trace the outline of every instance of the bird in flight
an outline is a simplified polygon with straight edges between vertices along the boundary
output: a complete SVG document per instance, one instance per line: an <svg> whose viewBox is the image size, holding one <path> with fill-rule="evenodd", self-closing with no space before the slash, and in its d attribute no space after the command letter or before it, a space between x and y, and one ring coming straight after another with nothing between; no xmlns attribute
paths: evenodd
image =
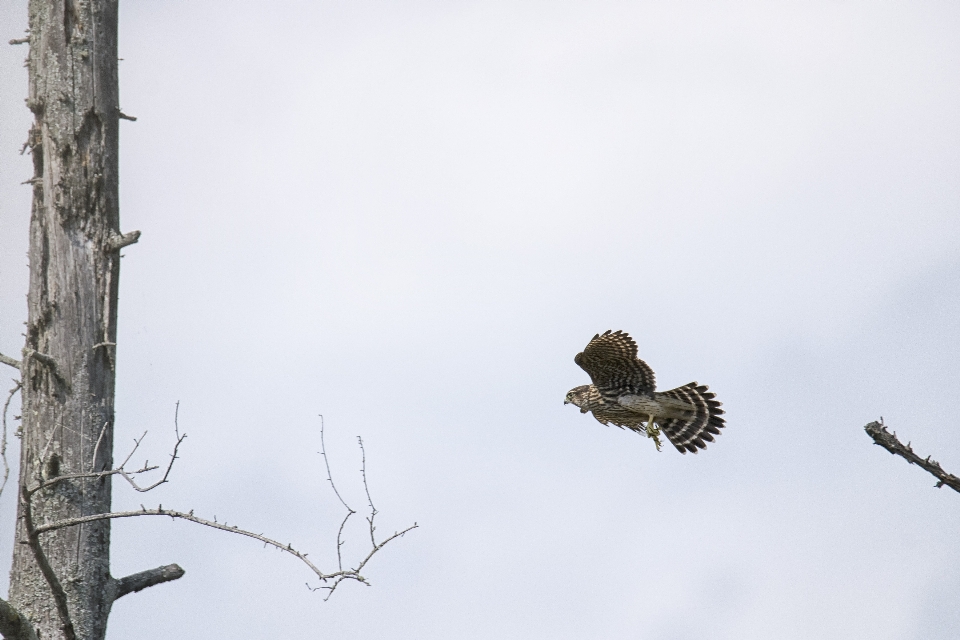
<svg viewBox="0 0 960 640"><path fill-rule="evenodd" d="M637 344L625 331L609 331L595 335L582 352L576 355L575 362L590 375L593 384L578 386L568 392L564 404L574 404L583 413L591 412L599 422L628 428L653 438L658 452L661 447L660 434L664 434L680 453L696 453L714 439L725 425L721 405L707 387L694 382L663 392L655 392L655 376L650 367L637 356Z"/></svg>

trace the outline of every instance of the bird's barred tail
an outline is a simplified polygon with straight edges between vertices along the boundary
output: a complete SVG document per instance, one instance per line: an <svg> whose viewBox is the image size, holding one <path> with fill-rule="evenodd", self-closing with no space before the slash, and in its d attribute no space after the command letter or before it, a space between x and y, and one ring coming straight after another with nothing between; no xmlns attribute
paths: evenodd
<svg viewBox="0 0 960 640"><path fill-rule="evenodd" d="M672 418L656 419L656 422L673 445L682 453L690 452L695 454L700 449L706 448L706 442L713 442L715 437L725 425L725 420L721 417L724 412L720 407L721 403L715 399L715 394L709 391L707 386L692 382L680 387L655 394L657 395L678 400L693 406L695 410L688 416L681 418Z"/></svg>

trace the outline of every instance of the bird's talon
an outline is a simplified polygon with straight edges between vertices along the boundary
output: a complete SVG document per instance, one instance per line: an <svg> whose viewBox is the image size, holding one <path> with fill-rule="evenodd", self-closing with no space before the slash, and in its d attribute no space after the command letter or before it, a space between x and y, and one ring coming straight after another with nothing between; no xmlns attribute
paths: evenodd
<svg viewBox="0 0 960 640"><path fill-rule="evenodd" d="M659 438L661 431L654 421L654 417L650 415L648 421L646 428L646 433L648 437L654 440L657 451L661 451L662 444Z"/></svg>
<svg viewBox="0 0 960 640"><path fill-rule="evenodd" d="M648 437L654 440L657 451L661 451L662 444L660 438L660 430L656 428L652 430L648 429L647 432Z"/></svg>

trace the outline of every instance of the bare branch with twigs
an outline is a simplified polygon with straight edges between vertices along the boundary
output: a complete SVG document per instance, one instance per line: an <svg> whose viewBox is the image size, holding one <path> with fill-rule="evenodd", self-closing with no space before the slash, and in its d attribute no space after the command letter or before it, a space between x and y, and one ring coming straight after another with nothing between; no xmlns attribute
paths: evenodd
<svg viewBox="0 0 960 640"><path fill-rule="evenodd" d="M32 496L41 490L54 486L64 481L86 479L98 479L115 475L121 475L125 473L128 475L144 473L158 469L158 466L146 466L136 471L130 472L126 472L119 468L98 472L88 472L73 474L66 474L50 478L39 482L35 485L25 489L29 496Z"/></svg>
<svg viewBox="0 0 960 640"><path fill-rule="evenodd" d="M178 458L179 447L188 435L185 433L180 435L178 422L179 404L178 400L175 410L175 428L176 442L167 467L163 476L160 480L146 487L141 487L137 484L132 476L123 470L123 467L139 446L146 434L146 431L139 440L135 440L135 445L134 449L119 468L120 475L138 492L147 492L167 482L174 463Z"/></svg>
<svg viewBox="0 0 960 640"><path fill-rule="evenodd" d="M335 580L334 586L322 587L331 591L344 579L350 579L369 584L360 572L376 552L392 540L403 535L417 526L416 524L402 531L396 532L374 547L356 568L336 571L328 574L323 572L308 558L308 554L298 551L289 544L284 544L268 537L214 520L208 520L194 515L192 511L188 513L167 509L160 505L155 509L142 508L138 511L115 512L98 514L65 519L33 527L32 531L37 536L52 531L91 522L103 520L145 516L165 516L175 519L181 519L212 528L252 538L292 555L296 557L309 567L322 581Z"/></svg>
<svg viewBox="0 0 960 640"><path fill-rule="evenodd" d="M332 477L324 439L324 417L320 414L321 424L321 449L319 453L322 455L327 473L327 478L337 497L347 512L338 530L337 543L338 573L327 576L334 581L331 586L324 585L314 588L306 585L312 590L324 589L328 591L325 601L329 599L338 585L345 579L353 579L368 584L359 573L375 554L389 542L418 527L417 523L401 531L397 531L380 543L376 543L374 521L377 511L373 504L366 476L366 460L365 451L361 436L357 437L361 452L362 462L361 471L364 488L371 510L371 515L367 519L370 529L371 549L367 556L354 569L343 571L341 549L344 543L342 537L343 531L349 518L356 513L346 502L336 487Z"/></svg>
<svg viewBox="0 0 960 640"><path fill-rule="evenodd" d="M898 455L906 460L911 464L915 464L937 478L936 488L947 486L960 493L960 478L952 474L945 472L937 461L931 460L931 456L923 458L914 453L909 442L905 445L900 442L895 433L888 432L881 418L881 422L873 422L865 426L866 433L873 439L874 443L884 448L892 454Z"/></svg>
<svg viewBox="0 0 960 640"><path fill-rule="evenodd" d="M371 550L365 558L352 571L358 574L371 558L390 541L397 537L402 536L409 531L418 527L417 523L390 536L380 543L376 543L374 519L378 512L373 504L366 476L366 456L362 438L358 436L358 441L361 452L362 461L361 472L364 488L372 514L367 519L369 526L371 545ZM321 414L321 454L324 459L329 481L341 503L348 511L338 531L337 543L338 565L341 575L333 578L333 584L329 586L320 586L315 589L306 585L312 590L327 589L328 593L325 600L329 599L333 592L342 580L352 578L349 572L343 572L341 559L342 533L345 525L350 516L356 513L345 501L337 490L333 481L323 437L323 418ZM359 580L366 583L365 580Z"/></svg>
<svg viewBox="0 0 960 640"><path fill-rule="evenodd" d="M368 519L371 544L370 552L353 568L344 569L341 550L345 525L350 517L356 513L346 502L334 483L325 447L323 419L321 415L321 451L331 487L347 513L339 528L337 538L337 571L326 573L320 569L308 558L308 554L266 536L220 522L195 516L193 511L185 512L162 508L148 509L142 505L139 511L113 512L87 515L38 524L33 522L31 501L37 493L66 481L98 479L116 475L122 476L136 491L147 492L168 481L173 464L178 457L179 447L187 435L179 433L178 416L178 403L175 418L176 443L163 477L149 486L140 487L133 476L159 469L146 463L137 471L127 471L126 466L139 447L146 434L134 440L134 446L122 463L115 469L96 471L92 465L89 472L61 475L46 479L38 477L36 485L23 487L22 496L27 532L39 566L48 566L39 539L42 534L97 521L144 516L167 516L254 539L294 556L306 565L324 584L311 590L327 589L326 601L343 580L352 580L370 585L361 572L369 562L386 544L418 527L416 523L377 542L375 534L374 518L378 512L373 504L366 476L366 457L362 439L358 438L362 456L361 474L371 513ZM175 564L132 575L115 583L115 598L163 582L177 579L183 575L183 570ZM70 623L62 587L51 569L49 577L44 571L59 607L61 600L55 596L59 593L64 597L61 617L65 633ZM105 423L98 439L98 445L107 427ZM93 455L95 462L97 446Z"/></svg>
<svg viewBox="0 0 960 640"><path fill-rule="evenodd" d="M6 452L7 444L7 417L10 404L14 396L22 387L22 381L14 381L15 385L10 391L3 408L2 419L2 436L0 436L0 457L4 468L3 479L0 483L0 494L1 496L8 480L10 470Z"/></svg>

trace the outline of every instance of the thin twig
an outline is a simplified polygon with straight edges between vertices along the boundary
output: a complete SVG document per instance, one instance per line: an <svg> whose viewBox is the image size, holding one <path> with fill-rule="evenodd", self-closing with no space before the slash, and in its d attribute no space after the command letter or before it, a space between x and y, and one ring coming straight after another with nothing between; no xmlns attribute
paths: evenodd
<svg viewBox="0 0 960 640"><path fill-rule="evenodd" d="M135 445L127 456L118 468L118 470L124 468L126 464L137 450L139 448L140 444L145 437L149 431L145 431L139 439L134 438Z"/></svg>
<svg viewBox="0 0 960 640"><path fill-rule="evenodd" d="M341 549L344 543L342 540L342 535L346 524L350 516L352 516L355 512L351 510L346 515L340 525L337 536L336 544L337 550L338 570L343 570Z"/></svg>
<svg viewBox="0 0 960 640"><path fill-rule="evenodd" d="M324 419L322 414L320 414L321 422L321 430L320 434L321 442L321 454L323 457L325 463L329 481L336 495L345 508L352 512L354 512L344 500L337 489L333 481L327 456L325 449L324 436Z"/></svg>
<svg viewBox="0 0 960 640"><path fill-rule="evenodd" d="M27 489L30 496L43 489L47 488L65 480L86 479L98 479L114 475L122 476L136 491L147 492L168 481L171 470L175 460L179 458L178 451L180 445L186 437L186 434L180 434L178 426L178 402L175 410L175 433L177 440L169 463L162 479L146 487L140 487L136 482L133 476L156 470L160 466L145 463L143 467L135 471L127 471L126 466L139 447L148 432L144 432L140 438L134 438L134 446L119 467L113 469L101 471L94 471L95 461L102 438L109 423L105 423L98 438L91 463L91 471L84 473L61 475L44 480L41 476L36 485ZM46 450L52 441L53 432L45 447L38 466L42 468L46 455Z"/></svg>
<svg viewBox="0 0 960 640"><path fill-rule="evenodd" d="M376 548L374 519L378 512L373 504L367 481L365 466L365 450L361 436L357 436L358 441L362 456L362 464L361 471L364 488L368 499L368 503L371 509L371 515L367 520L369 524L369 527L371 542L374 548Z"/></svg>
<svg viewBox="0 0 960 640"><path fill-rule="evenodd" d="M338 570L342 571L343 569L341 549L344 543L342 539L342 535L346 524L350 517L356 513L344 500L337 489L333 480L327 455L325 450L324 431L324 419L322 414L320 414L321 422L321 429L320 433L321 445L321 454L324 460L330 484L341 503L347 509L347 513L341 523L338 531L336 543L338 566Z"/></svg>
<svg viewBox="0 0 960 640"><path fill-rule="evenodd" d="M108 425L110 421L106 421L103 426L97 439L91 460L90 471L93 472L96 465L96 459L98 454L99 448Z"/></svg>
<svg viewBox="0 0 960 640"><path fill-rule="evenodd" d="M910 444L904 445L899 441L895 434L888 431L882 422L873 422L865 426L865 431L874 440L875 444L882 446L892 454L901 456L911 464L915 464L936 477L938 481L934 488L939 488L945 485L960 493L960 478L943 470L937 461L931 460L930 456L923 458L914 453Z"/></svg>
<svg viewBox="0 0 960 640"><path fill-rule="evenodd" d="M11 389L4 405L2 417L2 437L0 437L0 457L2 461L4 469L3 480L0 484L0 494L1 496L8 480L10 470L6 454L7 440L7 417L10 404L15 393L22 388L22 381L15 381L15 387Z"/></svg>
<svg viewBox="0 0 960 640"><path fill-rule="evenodd" d="M173 466L178 456L179 447L188 435L186 434L179 434L178 419L179 401L177 401L175 411L175 433L177 440L172 453L170 460L163 476L160 480L146 487L140 487L131 476L127 472L123 470L127 460L133 455L133 451L119 468L120 475L138 492L147 492L167 482ZM136 443L135 451L146 434L146 431Z"/></svg>
<svg viewBox="0 0 960 640"><path fill-rule="evenodd" d="M333 585L317 587L327 589L328 593L324 600L325 601L329 600L335 590L341 581L352 578L369 585L365 579L355 578L349 574L354 573L358 574L377 552L381 550L385 545L394 539L402 536L414 529L419 527L416 521L413 525L401 531L396 532L377 545L374 546L369 553L357 567L349 572L340 572L345 575L335 577Z"/></svg>
<svg viewBox="0 0 960 640"><path fill-rule="evenodd" d="M418 527L417 523L390 536L380 543L376 543L374 519L378 512L375 507L370 493L366 475L365 450L361 436L357 436L362 458L361 474L365 491L372 514L366 519L369 525L371 545L371 550L365 558L351 571L359 573L375 554L389 542ZM349 517L355 513L345 502L339 494L334 486L325 449L323 437L324 423L321 414L321 451L327 468L328 478L342 504L348 509L348 513L341 524L337 539L338 567L343 573L340 555L341 540L343 529ZM348 575L335 577L332 585L313 588L307 585L311 590L326 589L328 593L324 600L328 600L342 580L349 579ZM366 584L366 580L360 580Z"/></svg>

